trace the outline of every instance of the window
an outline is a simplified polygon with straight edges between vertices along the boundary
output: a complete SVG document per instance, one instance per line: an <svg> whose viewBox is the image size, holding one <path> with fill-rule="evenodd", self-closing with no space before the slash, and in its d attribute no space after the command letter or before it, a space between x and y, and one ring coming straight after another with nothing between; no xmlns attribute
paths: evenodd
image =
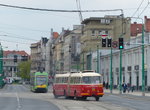
<svg viewBox="0 0 150 110"><path fill-rule="evenodd" d="M109 34L107 30L106 29L105 33L107 36Z"/></svg>
<svg viewBox="0 0 150 110"><path fill-rule="evenodd" d="M110 19L106 19L105 23L106 21L106 24L110 24Z"/></svg>
<svg viewBox="0 0 150 110"><path fill-rule="evenodd" d="M103 24L105 24L105 19L101 19L100 23L101 22Z"/></svg>
<svg viewBox="0 0 150 110"><path fill-rule="evenodd" d="M99 35L102 35L102 31L99 31Z"/></svg>
<svg viewBox="0 0 150 110"><path fill-rule="evenodd" d="M101 19L100 23L105 24L110 24L110 21L112 20L108 19Z"/></svg>
<svg viewBox="0 0 150 110"><path fill-rule="evenodd" d="M92 36L95 36L95 30L92 30Z"/></svg>
<svg viewBox="0 0 150 110"><path fill-rule="evenodd" d="M98 76L85 76L82 78L82 82L85 84L99 84L100 82L100 77Z"/></svg>
<svg viewBox="0 0 150 110"><path fill-rule="evenodd" d="M37 85L42 85L46 84L46 77L36 77L36 81Z"/></svg>

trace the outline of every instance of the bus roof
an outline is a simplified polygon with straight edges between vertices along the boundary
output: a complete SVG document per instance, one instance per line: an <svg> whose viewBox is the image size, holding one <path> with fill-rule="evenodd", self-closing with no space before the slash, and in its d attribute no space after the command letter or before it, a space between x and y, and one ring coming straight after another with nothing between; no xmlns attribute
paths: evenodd
<svg viewBox="0 0 150 110"><path fill-rule="evenodd" d="M80 72L75 72L77 73L70 73L60 74L56 74L55 77L67 77L71 76L72 77L76 77L89 76L102 76L98 73L92 72L82 72L84 73Z"/></svg>
<svg viewBox="0 0 150 110"><path fill-rule="evenodd" d="M98 73L92 72L88 72L86 73L82 73L82 76L102 76Z"/></svg>
<svg viewBox="0 0 150 110"><path fill-rule="evenodd" d="M76 77L79 76L77 77L88 76L102 76L98 73L92 72L83 72L85 73L79 72L81 73L75 73L71 74L72 77Z"/></svg>
<svg viewBox="0 0 150 110"><path fill-rule="evenodd" d="M56 74L55 77L69 77L70 74L68 73L64 73L66 74Z"/></svg>

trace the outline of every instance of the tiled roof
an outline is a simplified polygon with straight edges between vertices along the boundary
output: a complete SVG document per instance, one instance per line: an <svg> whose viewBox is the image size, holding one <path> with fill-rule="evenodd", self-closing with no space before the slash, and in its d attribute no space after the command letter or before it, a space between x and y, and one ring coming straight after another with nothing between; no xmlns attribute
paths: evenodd
<svg viewBox="0 0 150 110"><path fill-rule="evenodd" d="M131 23L131 36L137 36L137 34L142 33L142 24L137 24L135 21L132 25Z"/></svg>
<svg viewBox="0 0 150 110"><path fill-rule="evenodd" d="M53 38L57 39L59 35L58 32L53 32Z"/></svg>
<svg viewBox="0 0 150 110"><path fill-rule="evenodd" d="M18 51L12 50L14 51L7 50L9 51L3 51L5 52L3 53L5 57L6 56L9 54L17 54L22 56L26 55L24 56L29 56L29 54L28 54L24 51Z"/></svg>

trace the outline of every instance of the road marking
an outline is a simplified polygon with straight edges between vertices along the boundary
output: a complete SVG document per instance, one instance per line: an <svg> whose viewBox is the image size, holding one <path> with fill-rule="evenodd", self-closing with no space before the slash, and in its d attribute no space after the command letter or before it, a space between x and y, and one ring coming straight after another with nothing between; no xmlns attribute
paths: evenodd
<svg viewBox="0 0 150 110"><path fill-rule="evenodd" d="M21 109L20 100L18 94L19 93L16 93L17 103L18 103L17 110L20 110Z"/></svg>

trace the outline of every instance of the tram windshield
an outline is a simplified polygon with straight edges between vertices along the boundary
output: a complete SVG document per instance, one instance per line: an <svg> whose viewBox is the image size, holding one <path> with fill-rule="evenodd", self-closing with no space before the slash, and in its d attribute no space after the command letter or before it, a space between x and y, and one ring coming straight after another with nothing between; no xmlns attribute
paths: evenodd
<svg viewBox="0 0 150 110"><path fill-rule="evenodd" d="M46 77L37 77L36 80L37 85L42 85L46 84Z"/></svg>
<svg viewBox="0 0 150 110"><path fill-rule="evenodd" d="M100 82L100 76L83 76L82 78L82 82L85 84L99 84Z"/></svg>

